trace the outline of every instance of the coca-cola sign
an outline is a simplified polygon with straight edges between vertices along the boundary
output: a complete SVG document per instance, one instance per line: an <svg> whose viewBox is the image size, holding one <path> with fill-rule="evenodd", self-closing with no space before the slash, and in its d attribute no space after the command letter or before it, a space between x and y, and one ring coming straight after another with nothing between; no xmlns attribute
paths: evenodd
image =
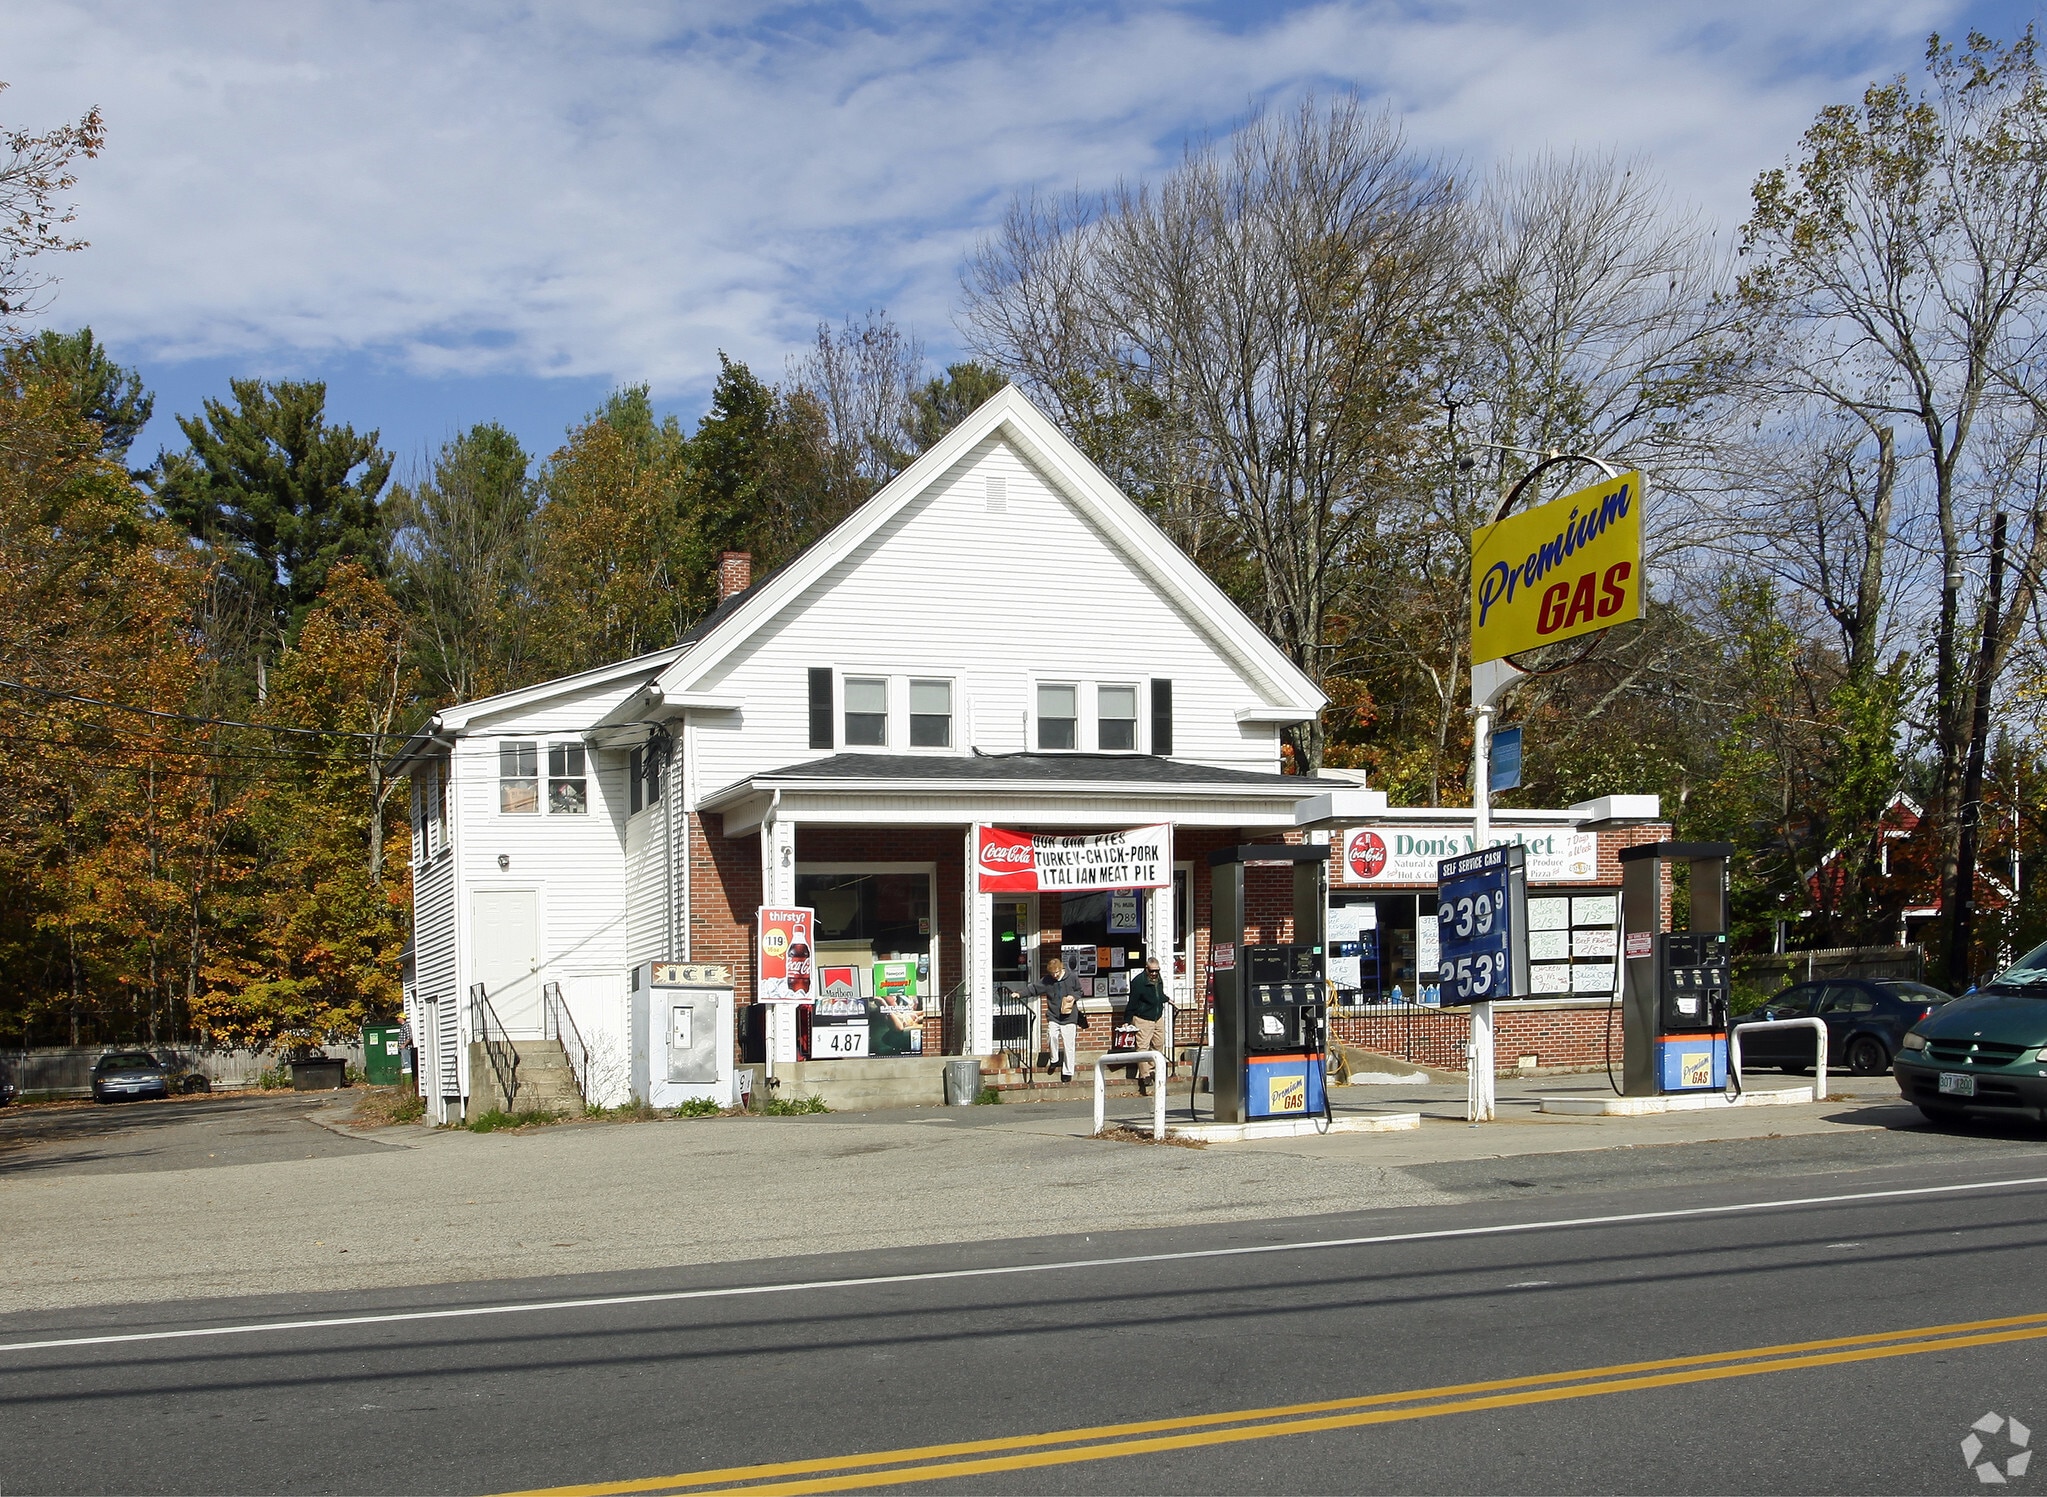
<svg viewBox="0 0 2047 1497"><path fill-rule="evenodd" d="M758 918L757 983L756 997L762 1001L796 1002L810 1000L814 967L812 948L814 912L806 907L761 907Z"/></svg>
<svg viewBox="0 0 2047 1497"><path fill-rule="evenodd" d="M983 892L1029 892L1151 887L1165 887L1172 881L1170 827L1162 824L1105 833L1069 836L1027 833L986 826L977 829L978 888Z"/></svg>

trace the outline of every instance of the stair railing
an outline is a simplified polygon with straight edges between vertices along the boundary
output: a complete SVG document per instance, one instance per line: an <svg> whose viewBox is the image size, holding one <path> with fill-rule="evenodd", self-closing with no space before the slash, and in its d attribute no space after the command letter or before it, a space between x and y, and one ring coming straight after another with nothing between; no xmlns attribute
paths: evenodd
<svg viewBox="0 0 2047 1497"><path fill-rule="evenodd" d="M588 1048L560 991L559 982L549 981L543 987L544 1037L557 1040L561 1046L579 1093L586 1107L589 1103L588 1066Z"/></svg>
<svg viewBox="0 0 2047 1497"><path fill-rule="evenodd" d="M504 1110L514 1112L518 1087L518 1053L487 996L484 984L478 982L470 986L472 1032L485 1050L505 1101Z"/></svg>

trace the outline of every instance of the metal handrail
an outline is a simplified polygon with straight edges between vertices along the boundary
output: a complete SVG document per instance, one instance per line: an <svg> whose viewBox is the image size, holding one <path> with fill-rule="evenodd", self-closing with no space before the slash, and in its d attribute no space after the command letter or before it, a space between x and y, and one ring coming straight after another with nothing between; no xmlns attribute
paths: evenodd
<svg viewBox="0 0 2047 1497"><path fill-rule="evenodd" d="M518 1053L488 997L483 982L471 984L472 1032L476 1035L490 1061L505 1100L505 1111L513 1111L518 1087Z"/></svg>
<svg viewBox="0 0 2047 1497"><path fill-rule="evenodd" d="M1094 1063L1095 1078L1094 1099L1094 1134L1103 1132L1106 1113L1106 1068L1111 1065L1129 1065L1149 1060L1154 1063L1157 1077L1152 1093L1154 1104L1154 1140L1164 1140L1167 1087L1163 1084L1165 1077L1166 1055L1156 1050L1110 1052L1097 1057Z"/></svg>
<svg viewBox="0 0 2047 1497"><path fill-rule="evenodd" d="M543 1011L544 1037L556 1040L560 1044L583 1102L587 1106L589 1102L587 1046L560 991L559 982L549 981L543 985Z"/></svg>
<svg viewBox="0 0 2047 1497"><path fill-rule="evenodd" d="M1750 1021L1734 1025L1729 1032L1729 1065L1739 1090L1746 1090L1742 1078L1740 1036L1745 1030L1808 1028L1815 1030L1817 1035L1814 1102L1825 1101L1827 1094L1826 1075L1829 1035L1825 1021L1815 1016L1780 1020Z"/></svg>

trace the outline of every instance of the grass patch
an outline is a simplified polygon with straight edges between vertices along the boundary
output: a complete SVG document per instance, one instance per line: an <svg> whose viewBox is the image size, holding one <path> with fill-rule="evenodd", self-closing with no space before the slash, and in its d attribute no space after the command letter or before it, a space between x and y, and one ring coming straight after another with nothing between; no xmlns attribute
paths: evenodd
<svg viewBox="0 0 2047 1497"><path fill-rule="evenodd" d="M686 1118L695 1118L717 1116L728 1110L710 1098L692 1098L682 1103L675 1111L676 1116Z"/></svg>
<svg viewBox="0 0 2047 1497"><path fill-rule="evenodd" d="M357 1128L372 1128L419 1122L425 1114L425 1101L414 1089L402 1087L378 1087L365 1089L358 1093L354 1112L347 1121L349 1126Z"/></svg>
<svg viewBox="0 0 2047 1497"><path fill-rule="evenodd" d="M636 1122L652 1121L664 1115L641 1099L636 1097L614 1107L608 1107L592 1104L585 1107L583 1115L585 1119L593 1121Z"/></svg>
<svg viewBox="0 0 2047 1497"><path fill-rule="evenodd" d="M770 1116L784 1116L822 1114L830 1111L821 1097L813 1095L800 1098L786 1098L771 1096L762 1100L757 1110L760 1114Z"/></svg>
<svg viewBox="0 0 2047 1497"><path fill-rule="evenodd" d="M1000 1090L991 1086L984 1086L977 1093L974 1099L974 1105L1001 1105L1004 1099Z"/></svg>
<svg viewBox="0 0 2047 1497"><path fill-rule="evenodd" d="M494 1108L480 1114L465 1125L469 1132L482 1133L550 1124L562 1121L562 1114L553 1110L543 1109L522 1110L509 1113L501 1109Z"/></svg>
<svg viewBox="0 0 2047 1497"><path fill-rule="evenodd" d="M1155 1139L1149 1129L1137 1129L1122 1125L1110 1125L1094 1136L1102 1140L1157 1146L1166 1146L1195 1149L1202 1149L1208 1147L1207 1140L1173 1136L1170 1132L1164 1139Z"/></svg>

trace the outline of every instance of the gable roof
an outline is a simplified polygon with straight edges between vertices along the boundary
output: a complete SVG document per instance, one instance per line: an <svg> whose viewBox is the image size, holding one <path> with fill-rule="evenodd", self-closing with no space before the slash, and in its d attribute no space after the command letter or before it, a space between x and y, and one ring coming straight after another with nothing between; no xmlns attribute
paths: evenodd
<svg viewBox="0 0 2047 1497"><path fill-rule="evenodd" d="M1179 547L1011 384L990 399L866 503L782 569L749 591L658 679L665 694L685 692L947 474L968 453L994 435L1010 440L1068 502L1097 524L1126 559L1186 610L1265 695L1270 707L1299 713L1293 720L1313 719L1327 699L1304 674Z"/></svg>

